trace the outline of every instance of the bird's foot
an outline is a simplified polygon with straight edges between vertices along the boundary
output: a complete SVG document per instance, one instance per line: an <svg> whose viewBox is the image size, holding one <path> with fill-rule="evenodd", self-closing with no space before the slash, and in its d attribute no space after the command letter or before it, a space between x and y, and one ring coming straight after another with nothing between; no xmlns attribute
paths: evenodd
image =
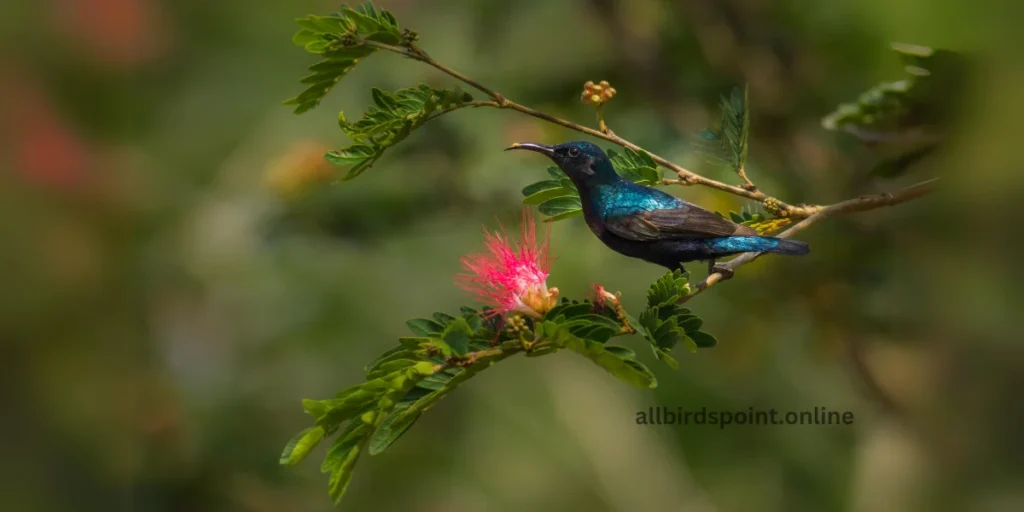
<svg viewBox="0 0 1024 512"><path fill-rule="evenodd" d="M717 264L713 259L709 264L708 276L716 273L721 275L721 281L727 280L733 277L734 273L732 269L727 266L723 264Z"/></svg>

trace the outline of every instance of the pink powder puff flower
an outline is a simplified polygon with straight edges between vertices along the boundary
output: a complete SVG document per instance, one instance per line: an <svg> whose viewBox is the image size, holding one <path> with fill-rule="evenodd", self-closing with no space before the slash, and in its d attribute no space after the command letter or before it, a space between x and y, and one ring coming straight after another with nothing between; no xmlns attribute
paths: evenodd
<svg viewBox="0 0 1024 512"><path fill-rule="evenodd" d="M557 301L558 288L547 288L546 279L549 274L548 233L541 242L537 240L535 221L529 209L524 211L518 242L513 242L503 228L500 233L484 231L487 252L469 255L460 259L466 272L456 276L456 284L461 288L477 296L480 301L493 308L496 315L516 312L538 318L555 306Z"/></svg>

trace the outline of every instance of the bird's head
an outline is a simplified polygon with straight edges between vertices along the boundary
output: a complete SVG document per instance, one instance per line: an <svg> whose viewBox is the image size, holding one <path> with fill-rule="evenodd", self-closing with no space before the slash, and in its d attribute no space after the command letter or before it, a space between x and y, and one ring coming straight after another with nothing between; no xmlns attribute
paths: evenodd
<svg viewBox="0 0 1024 512"><path fill-rule="evenodd" d="M612 182L619 178L608 157L601 148L589 142L583 141L574 141L553 146L536 143L514 143L507 150L518 149L534 151L545 155L553 161L577 186L584 185L594 185Z"/></svg>

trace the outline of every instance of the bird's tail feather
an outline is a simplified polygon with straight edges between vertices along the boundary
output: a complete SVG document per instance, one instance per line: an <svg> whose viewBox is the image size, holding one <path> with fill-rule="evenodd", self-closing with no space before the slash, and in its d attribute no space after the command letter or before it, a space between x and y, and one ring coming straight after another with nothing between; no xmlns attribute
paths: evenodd
<svg viewBox="0 0 1024 512"><path fill-rule="evenodd" d="M809 253L810 249L808 244L800 241L785 239L774 238L773 240L778 240L778 245L767 252L791 255L805 255Z"/></svg>
<svg viewBox="0 0 1024 512"><path fill-rule="evenodd" d="M713 251L724 254L743 252L767 252L791 255L804 255L809 253L810 249L806 243L794 240L757 236L734 236L710 239L707 243Z"/></svg>

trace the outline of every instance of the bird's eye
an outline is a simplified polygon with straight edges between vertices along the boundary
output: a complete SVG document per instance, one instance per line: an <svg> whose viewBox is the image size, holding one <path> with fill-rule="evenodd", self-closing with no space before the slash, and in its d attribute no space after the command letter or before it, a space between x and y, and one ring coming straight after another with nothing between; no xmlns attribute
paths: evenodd
<svg viewBox="0 0 1024 512"><path fill-rule="evenodd" d="M567 152L568 156L573 157L575 157L579 156L580 152L579 148L574 147L570 147Z"/></svg>

